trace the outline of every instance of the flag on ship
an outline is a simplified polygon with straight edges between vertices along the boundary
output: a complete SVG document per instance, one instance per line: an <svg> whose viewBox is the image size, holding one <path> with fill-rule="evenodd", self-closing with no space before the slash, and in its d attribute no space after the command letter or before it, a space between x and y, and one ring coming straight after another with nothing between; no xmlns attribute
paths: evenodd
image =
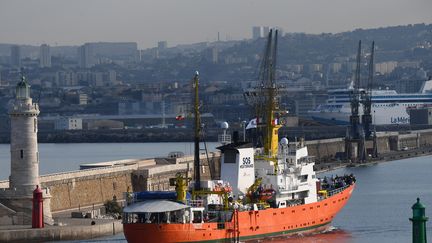
<svg viewBox="0 0 432 243"><path fill-rule="evenodd" d="M247 126L246 125L246 130L250 129L257 128L257 118L253 118L255 119L250 120Z"/></svg>

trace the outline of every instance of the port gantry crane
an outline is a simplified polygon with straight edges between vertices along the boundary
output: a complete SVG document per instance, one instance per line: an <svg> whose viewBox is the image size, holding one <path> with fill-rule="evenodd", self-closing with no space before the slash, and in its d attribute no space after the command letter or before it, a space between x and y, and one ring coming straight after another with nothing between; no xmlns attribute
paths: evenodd
<svg viewBox="0 0 432 243"><path fill-rule="evenodd" d="M374 71L374 42L372 42L372 44L369 63L369 72L367 86L366 90L362 93L363 113L362 118L362 122L365 134L365 139L369 140L371 138L372 132L371 128L372 122L371 110L372 100L372 87Z"/></svg>
<svg viewBox="0 0 432 243"><path fill-rule="evenodd" d="M364 131L365 140L373 140L373 147L371 155L374 159L378 156L376 136L376 131L372 129L372 113L371 115L372 109L372 92L374 72L374 52L375 46L373 41L372 43L369 62L369 72L367 86L366 90L362 94L363 112L362 119L362 123Z"/></svg>
<svg viewBox="0 0 432 243"><path fill-rule="evenodd" d="M345 139L345 144L346 158L363 162L367 160L366 145L366 140L373 140L372 157L377 157L377 150L376 133L372 129L372 117L371 113L372 101L372 92L374 69L374 42L372 42L369 64L369 73L366 88L365 90L360 91L361 71L361 41L359 41L356 62L356 68L353 85L350 95L351 110L349 131ZM359 110L361 104L364 112L361 117L361 125L360 120Z"/></svg>
<svg viewBox="0 0 432 243"><path fill-rule="evenodd" d="M356 62L356 69L353 88L350 95L351 109L350 123L351 127L351 137L354 139L359 139L361 135L361 131L359 114L360 100L360 89L359 91L360 84L361 62L361 41L359 41Z"/></svg>
<svg viewBox="0 0 432 243"><path fill-rule="evenodd" d="M345 140L345 148L346 158L352 161L358 160L363 161L365 160L365 145L363 128L360 124L360 118L359 111L361 99L360 88L359 90L360 84L361 62L361 40L359 40L356 61L356 67L354 79L353 86L350 93L350 99L351 113L349 121L350 121L350 125Z"/></svg>

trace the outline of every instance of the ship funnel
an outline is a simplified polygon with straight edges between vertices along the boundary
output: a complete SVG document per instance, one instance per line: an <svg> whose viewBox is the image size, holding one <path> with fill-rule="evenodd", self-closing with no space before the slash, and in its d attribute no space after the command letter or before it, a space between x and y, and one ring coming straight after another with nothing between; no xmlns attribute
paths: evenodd
<svg viewBox="0 0 432 243"><path fill-rule="evenodd" d="M254 183L255 179L254 154L254 149L252 144L244 143L231 143L217 148L221 150L221 175L220 179L228 183L232 186L233 194L236 200L239 195L246 195L249 187Z"/></svg>

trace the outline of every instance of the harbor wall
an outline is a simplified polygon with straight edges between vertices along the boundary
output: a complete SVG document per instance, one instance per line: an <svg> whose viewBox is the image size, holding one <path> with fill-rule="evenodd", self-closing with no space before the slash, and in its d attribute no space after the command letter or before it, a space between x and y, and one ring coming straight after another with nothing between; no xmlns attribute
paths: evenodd
<svg viewBox="0 0 432 243"><path fill-rule="evenodd" d="M377 145L379 154L386 154L394 151L409 150L432 146L432 129L428 129L424 130L409 131L393 132L381 132L377 133ZM345 142L344 138L334 138L330 139L323 139L308 141L305 143L308 148L309 154L315 157L318 163L334 162L336 160L342 157L345 152ZM374 146L372 141L366 141L366 148L370 149Z"/></svg>
<svg viewBox="0 0 432 243"><path fill-rule="evenodd" d="M98 163L94 164L95 168L82 170L44 175L40 177L42 188L48 188L51 195L50 202L51 210L53 213L72 209L76 210L101 205L108 200L112 200L114 197L119 200L124 199L124 192L131 191L160 190L174 190L174 187L169 185L169 179L175 177L178 172L185 173L189 168L189 176L193 176L193 156L185 156L180 158L165 158L126 160ZM218 177L219 173L220 153L209 153L209 159L211 163L207 163L207 155L201 155L202 179L210 179L212 170L215 175L212 177ZM3 209L0 204L0 219L2 216L9 217L10 212ZM0 189L9 187L9 181L0 181ZM212 164L214 168L209 168Z"/></svg>
<svg viewBox="0 0 432 243"><path fill-rule="evenodd" d="M141 168L132 172L132 185L133 191L175 190L175 186L170 186L169 179L171 178L175 178L178 172L184 173L188 171L190 179L193 175L193 156L188 156L183 158L177 158L176 161L171 164L165 164L165 166ZM208 157L202 154L200 159L201 167L201 180L220 179L220 153L216 152L211 152Z"/></svg>
<svg viewBox="0 0 432 243"><path fill-rule="evenodd" d="M322 161L332 160L336 158L338 154L339 153L344 152L345 148L345 143L343 138L334 138L332 139L322 139L318 140L306 141L305 144L306 145L308 149L309 155L314 156L317 160Z"/></svg>
<svg viewBox="0 0 432 243"><path fill-rule="evenodd" d="M51 209L53 212L70 209L102 204L107 200L111 200L115 197L119 199L123 199L123 193L132 187L131 178L131 174L133 170L133 166L128 166L125 168L117 168L86 170L56 175L51 175L41 178L41 183L44 188L48 187L52 196L51 201Z"/></svg>
<svg viewBox="0 0 432 243"><path fill-rule="evenodd" d="M181 158L168 160L164 159L150 159L138 161L131 165L124 165L105 168L90 169L49 175L41 177L42 186L49 188L52 196L51 201L51 210L55 212L102 204L106 201L115 198L119 200L124 200L124 192L131 191L162 190L174 190L174 187L169 185L169 179L174 177L179 172L185 172L189 167L190 177L193 173L192 157ZM209 169L203 166L203 179L209 178ZM218 160L218 155L212 155L215 159ZM124 163L129 164L130 162Z"/></svg>
<svg viewBox="0 0 432 243"><path fill-rule="evenodd" d="M334 138L332 139L325 139L309 141L306 141L306 146L308 147L309 155L314 156L318 162L330 162L336 159L341 159L345 152L345 142L344 138ZM390 140L391 136L387 135L381 135L377 137L377 143L378 149L380 153L388 153L391 149L390 144ZM373 141L366 141L366 148L373 148Z"/></svg>

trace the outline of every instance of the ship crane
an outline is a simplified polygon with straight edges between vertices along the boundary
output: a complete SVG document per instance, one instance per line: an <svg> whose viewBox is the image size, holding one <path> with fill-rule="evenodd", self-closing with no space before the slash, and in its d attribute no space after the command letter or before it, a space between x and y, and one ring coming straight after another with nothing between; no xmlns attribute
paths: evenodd
<svg viewBox="0 0 432 243"><path fill-rule="evenodd" d="M262 144L264 148L264 155L271 158L277 155L278 147L278 129L281 127L278 124L277 117L278 103L277 98L278 90L275 82L276 76L276 68L278 37L278 30L269 30L268 37L259 71L259 79L260 83L258 87L255 87L253 91L245 92L245 100L253 107L257 122L257 140L256 144L259 148Z"/></svg>

